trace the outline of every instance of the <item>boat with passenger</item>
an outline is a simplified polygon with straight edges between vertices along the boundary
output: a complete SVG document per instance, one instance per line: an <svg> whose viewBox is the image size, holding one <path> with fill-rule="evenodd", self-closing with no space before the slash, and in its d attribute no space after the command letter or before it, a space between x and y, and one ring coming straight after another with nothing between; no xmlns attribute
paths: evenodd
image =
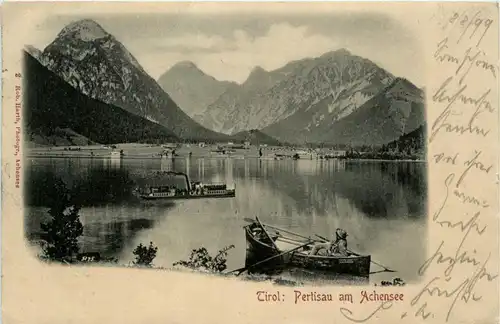
<svg viewBox="0 0 500 324"><path fill-rule="evenodd" d="M192 182L186 174L181 172L165 171L158 171L149 179L145 179L136 190L136 192L140 198L147 200L170 199L189 199L212 198L228 198L235 197L235 185L230 186L224 183L212 183L206 184L196 181Z"/></svg>
<svg viewBox="0 0 500 324"><path fill-rule="evenodd" d="M315 243L327 241L323 238L322 240L312 239L290 231L270 225L262 224L258 218L249 225L244 226L245 234L247 245L246 254L247 266L253 264L260 264L260 270L277 269L287 267L291 267L328 272L334 274L350 275L360 277L369 277L370 271L371 255L362 255L349 251L348 255L319 255L311 253L311 246ZM290 235L285 235L281 233L287 233ZM255 273L258 269L254 268Z"/></svg>

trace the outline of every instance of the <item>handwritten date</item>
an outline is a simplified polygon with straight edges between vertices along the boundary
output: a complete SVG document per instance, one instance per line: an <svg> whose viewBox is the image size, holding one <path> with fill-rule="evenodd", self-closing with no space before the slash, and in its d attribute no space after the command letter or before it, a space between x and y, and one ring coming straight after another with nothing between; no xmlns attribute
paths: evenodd
<svg viewBox="0 0 500 324"><path fill-rule="evenodd" d="M481 11L476 11L473 15L466 12L454 12L445 22L442 26L443 29L450 28L459 28L460 32L460 35L457 41L458 44L464 39L468 38L470 40L477 36L477 40L475 46L479 46L488 32L492 26L494 22L493 20L487 17L483 17Z"/></svg>

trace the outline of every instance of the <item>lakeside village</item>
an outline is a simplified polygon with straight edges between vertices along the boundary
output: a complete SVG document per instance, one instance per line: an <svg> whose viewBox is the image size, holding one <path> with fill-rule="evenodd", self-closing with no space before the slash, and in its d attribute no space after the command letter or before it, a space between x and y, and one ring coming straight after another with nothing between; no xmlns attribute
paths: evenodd
<svg viewBox="0 0 500 324"><path fill-rule="evenodd" d="M398 147L397 143L393 145L371 146L366 145L356 146L341 145L333 147L318 145L314 146L310 145L301 147L288 145L273 146L266 144L252 144L248 141L241 143L209 143L205 142L191 143L175 143L153 144L129 143L108 145L54 146L35 146L27 145L27 157L92 157L131 158L150 158L165 157L169 158L184 157L231 158L235 159L256 158L264 160L283 160L287 159L300 160L356 159L377 160L425 161L425 152L407 147Z"/></svg>

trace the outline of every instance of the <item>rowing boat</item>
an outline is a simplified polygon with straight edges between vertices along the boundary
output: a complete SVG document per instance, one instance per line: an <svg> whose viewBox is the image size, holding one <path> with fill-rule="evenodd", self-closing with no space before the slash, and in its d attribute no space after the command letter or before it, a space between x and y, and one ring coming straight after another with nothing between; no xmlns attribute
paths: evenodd
<svg viewBox="0 0 500 324"><path fill-rule="evenodd" d="M292 267L325 272L363 277L369 277L371 257L369 254L365 256L354 254L347 256L335 256L309 255L307 249L301 249L272 259L268 262L263 263L259 269L263 271L286 267ZM244 227L247 244L247 264L255 263L275 255L276 255L308 242L306 241L300 241L292 237L287 237L262 224L257 218L257 223L253 225L248 225ZM265 234L255 234L254 230L256 225L264 230Z"/></svg>

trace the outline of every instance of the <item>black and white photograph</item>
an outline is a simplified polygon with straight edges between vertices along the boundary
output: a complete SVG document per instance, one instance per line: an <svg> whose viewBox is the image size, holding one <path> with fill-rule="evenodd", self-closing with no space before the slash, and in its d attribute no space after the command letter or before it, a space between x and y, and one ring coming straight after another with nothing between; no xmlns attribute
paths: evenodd
<svg viewBox="0 0 500 324"><path fill-rule="evenodd" d="M427 260L428 206L427 129L425 90L426 70L419 36L388 15L367 10L349 13L339 12L284 13L243 11L239 14L198 13L182 10L167 12L48 15L43 22L35 26L23 50L23 188L24 238L33 257L44 263L98 267L145 268L155 271L179 271L296 286L319 285L406 285L420 282L417 270Z"/></svg>

